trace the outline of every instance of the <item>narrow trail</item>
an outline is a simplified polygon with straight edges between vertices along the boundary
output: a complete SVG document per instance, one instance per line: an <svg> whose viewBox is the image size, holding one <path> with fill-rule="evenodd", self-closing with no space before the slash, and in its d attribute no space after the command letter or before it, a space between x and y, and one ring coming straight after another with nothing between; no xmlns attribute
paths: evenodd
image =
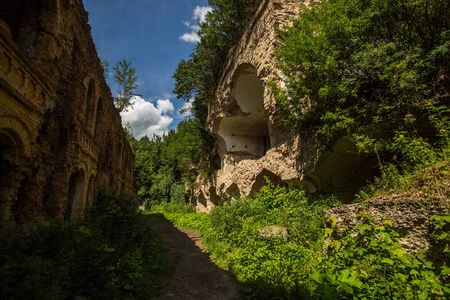
<svg viewBox="0 0 450 300"><path fill-rule="evenodd" d="M152 220L155 232L161 236L164 242L164 246L168 251L169 259L174 262L175 266L174 273L169 283L162 291L160 299L207 300L237 300L243 299L239 292L239 285L233 277L226 271L220 268L213 263L207 251L201 244L201 237L199 233L191 229L179 228L173 226L168 221L155 217Z"/></svg>

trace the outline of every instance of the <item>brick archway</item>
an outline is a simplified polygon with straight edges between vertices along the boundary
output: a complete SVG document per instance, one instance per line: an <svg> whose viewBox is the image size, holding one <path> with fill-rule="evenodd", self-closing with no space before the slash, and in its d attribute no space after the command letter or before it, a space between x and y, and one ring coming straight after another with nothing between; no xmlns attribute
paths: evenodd
<svg viewBox="0 0 450 300"><path fill-rule="evenodd" d="M87 188L87 174L86 167L82 162L78 167L71 175L69 181L68 199L65 217L66 220L71 220L83 217L86 206Z"/></svg>
<svg viewBox="0 0 450 300"><path fill-rule="evenodd" d="M18 191L21 185L22 180L25 178L24 174L27 169L28 158L31 156L31 150L28 132L24 125L13 117L9 116L0 116L0 223L7 224L12 224L16 223L17 218L13 211L17 211L18 199Z"/></svg>
<svg viewBox="0 0 450 300"><path fill-rule="evenodd" d="M10 135L11 138L16 141L16 143L21 145L21 150L25 157L31 157L31 149L30 136L29 131L26 125L17 117L13 115L0 114L0 130L5 134Z"/></svg>

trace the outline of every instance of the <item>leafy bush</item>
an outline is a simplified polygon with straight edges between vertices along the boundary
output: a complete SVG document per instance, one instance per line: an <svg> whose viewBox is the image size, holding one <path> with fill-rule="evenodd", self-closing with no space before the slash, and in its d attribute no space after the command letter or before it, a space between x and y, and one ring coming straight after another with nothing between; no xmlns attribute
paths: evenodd
<svg viewBox="0 0 450 300"><path fill-rule="evenodd" d="M443 299L450 295L448 287L450 270L445 262L440 266L435 266L429 262L420 254L414 255L406 253L402 250L397 239L398 235L392 228L389 220L382 226L374 225L370 217L362 212L360 225L330 229L325 225L325 212L329 208L340 204L333 198L310 202L301 190L290 190L269 184L252 198L225 201L224 205L215 207L210 215L178 212L174 212L175 206L170 206L170 213L164 213L164 205L157 210L167 216L175 225L192 226L202 231L204 240L215 261L233 273L244 285L244 293L248 299ZM436 232L436 238L448 242L450 218L445 216L433 216L441 229ZM288 238L261 235L260 230L270 225L282 226L287 229ZM448 246L441 251L449 253Z"/></svg>
<svg viewBox="0 0 450 300"><path fill-rule="evenodd" d="M424 198L450 198L450 190L448 189L450 177L450 160L448 159L449 147L444 147L440 153L442 156L438 157L436 162L429 166L425 164L426 167L419 169L415 168L409 169L406 165L404 169L397 165L389 163L380 165L381 176L373 179L375 180L367 186L363 187L361 191L356 196L355 201L360 202L382 194L386 195L390 193L403 194L413 194L417 197Z"/></svg>
<svg viewBox="0 0 450 300"><path fill-rule="evenodd" d="M174 212L175 205L169 205L169 211L165 213L166 205L160 206L154 210L163 214L177 226L191 226L202 231L204 239L216 262L227 268L240 280L244 282L246 294L257 299L267 299L293 297L308 295L312 293L314 283L308 287L308 282L300 287L301 278L306 278L309 271L305 266L310 265L315 253L321 249L325 230L324 212L327 207L336 205L336 200L329 200L316 203L309 203L302 190L289 190L285 188L273 186L270 182L253 198L233 200L225 200L224 206L216 206L210 215L202 214ZM260 235L259 230L270 225L278 225L288 229L289 240L285 241L282 237L267 238Z"/></svg>
<svg viewBox="0 0 450 300"><path fill-rule="evenodd" d="M152 231L149 218L138 213L137 203L130 199L101 195L90 214L92 220L81 222L55 222L49 225L21 230L5 230L1 235L0 244L0 298L5 299L90 299L121 298L125 299L148 298L157 294L169 270L169 267L164 255L159 237Z"/></svg>
<svg viewBox="0 0 450 300"><path fill-rule="evenodd" d="M341 228L333 237L333 230L328 230L330 237L327 243L327 252L320 259L316 271L309 276L318 283L317 291L322 299L345 299L351 297L362 299L438 299L449 295L450 289L446 288L439 277L440 272L434 272L435 268L431 262L427 262L422 255L414 255L406 253L400 246L397 238L398 234L392 228L392 221L386 220L383 226L373 224L371 217L364 214L360 215L364 222L353 227Z"/></svg>

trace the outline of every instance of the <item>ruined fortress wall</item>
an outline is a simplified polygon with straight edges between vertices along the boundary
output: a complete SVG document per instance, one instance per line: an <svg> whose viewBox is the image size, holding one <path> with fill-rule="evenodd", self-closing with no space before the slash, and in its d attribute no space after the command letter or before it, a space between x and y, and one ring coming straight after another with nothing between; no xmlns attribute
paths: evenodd
<svg viewBox="0 0 450 300"><path fill-rule="evenodd" d="M0 143L1 147L0 192L0 223L32 223L45 221L49 218L68 219L82 216L84 209L89 206L98 192L104 190L114 193L132 194L134 183L134 156L122 128L120 116L113 103L110 90L105 81L102 68L91 35L88 17L81 0L38 0L16 1L2 0L2 10L0 14Z"/></svg>
<svg viewBox="0 0 450 300"><path fill-rule="evenodd" d="M200 212L209 211L211 207L217 204L221 196L248 196L258 191L265 183L265 175L275 183L284 183L302 176L297 167L296 157L287 152L293 151L293 135L280 129L278 125L282 118L269 87L269 82L279 75L274 58L275 50L279 44L276 29L289 24L299 11L297 1L265 0L260 3L253 17L247 25L240 41L230 52L217 89L215 98L210 100L207 124L207 128L212 134L215 140L215 155L214 160L217 167L207 176L198 176L196 182L186 188L188 197Z"/></svg>
<svg viewBox="0 0 450 300"><path fill-rule="evenodd" d="M222 196L235 197L246 197L258 192L266 183L266 177L274 184L301 187L312 193L334 193L344 201L350 199L361 185L374 175L374 167L377 163L376 158L361 155L357 152L353 141L345 137L330 144L320 140L314 132L294 132L282 126L284 114L280 109L270 87L271 81L283 86L280 80L283 76L277 68L275 53L281 42L276 29L291 25L293 20L298 14L299 2L286 0L263 0L252 18L248 23L239 42L230 52L214 97L209 104L207 127L215 139L215 147L211 165L216 167L208 175L198 176L194 183L186 187L187 197L201 212L208 212L210 208L217 204Z"/></svg>
<svg viewBox="0 0 450 300"><path fill-rule="evenodd" d="M212 134L215 140L215 148L211 158L211 164L214 168L207 174L201 172L194 183L186 186L187 197L199 212L209 212L213 206L220 204L222 195L231 198L246 197L258 192L266 182L266 177L275 185L302 187L307 190L312 199L321 195L333 194L343 202L353 200L356 192L377 174L378 162L377 157L362 154L357 151L354 141L349 137L343 137L333 141L322 141L312 132L298 132L288 131L278 124L283 120L283 113L277 109L277 100L270 92L269 82L272 78L280 85L281 73L277 70L274 52L279 44L275 28L290 23L291 17L296 16L296 1L266 0L261 2L260 7L246 29L240 42L230 53L214 98L210 102L207 128ZM330 227L340 228L344 226L361 224L362 220L358 215L366 214L372 217L375 224L384 225L383 220L389 219L400 235L399 241L404 250L408 252L426 251L429 258L436 262L443 262L442 251L443 245L431 238L437 227L435 222L430 218L434 215L449 215L449 201L445 194L434 198L424 197L423 192L403 195L390 194L380 196L360 204L350 204L331 209L326 212Z"/></svg>

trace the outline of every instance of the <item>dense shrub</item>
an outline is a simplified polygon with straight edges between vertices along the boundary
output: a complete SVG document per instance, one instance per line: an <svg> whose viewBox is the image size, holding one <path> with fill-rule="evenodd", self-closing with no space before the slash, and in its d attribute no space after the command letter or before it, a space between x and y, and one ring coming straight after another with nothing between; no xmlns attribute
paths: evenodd
<svg viewBox="0 0 450 300"><path fill-rule="evenodd" d="M148 217L137 213L137 204L131 199L101 195L91 213L90 221L78 222L55 222L47 226L41 226L20 230L4 230L1 235L0 244L0 298L5 299L120 299L148 298L157 294L169 269L159 238L151 229Z"/></svg>
<svg viewBox="0 0 450 300"><path fill-rule="evenodd" d="M385 220L384 225L374 225L371 217L362 212L359 216L362 221L359 225L341 228L335 231L328 229L329 238L327 242L327 251L317 258L319 262L310 276L318 285L316 290L321 299L346 299L350 298L363 299L442 299L450 295L447 278L449 269L446 267L438 268L430 262L426 261L422 254L408 254L402 249L397 239L399 234L392 229L392 220ZM445 218L435 216L439 219Z"/></svg>
<svg viewBox="0 0 450 300"><path fill-rule="evenodd" d="M325 212L329 208L340 204L334 198L311 202L304 196L304 192L299 190L290 190L268 184L253 198L225 201L224 205L215 207L210 215L202 214L175 212L180 207L169 204L158 207L157 212L162 213L176 225L195 228L202 231L204 240L215 261L230 271L243 283L245 296L249 299L443 299L449 296L449 269L445 262L442 266L435 266L421 255L406 254L401 248L397 239L398 235L391 227L391 221L387 220L383 226L374 224L371 218L362 211L359 217L363 220L360 225L331 229L326 226ZM270 225L286 227L289 236L286 238L274 236L270 237L260 234L260 229ZM450 217L437 217L433 217L442 229L436 233L436 239L448 239ZM441 251L449 251L447 247ZM186 206L182 210L187 211Z"/></svg>

